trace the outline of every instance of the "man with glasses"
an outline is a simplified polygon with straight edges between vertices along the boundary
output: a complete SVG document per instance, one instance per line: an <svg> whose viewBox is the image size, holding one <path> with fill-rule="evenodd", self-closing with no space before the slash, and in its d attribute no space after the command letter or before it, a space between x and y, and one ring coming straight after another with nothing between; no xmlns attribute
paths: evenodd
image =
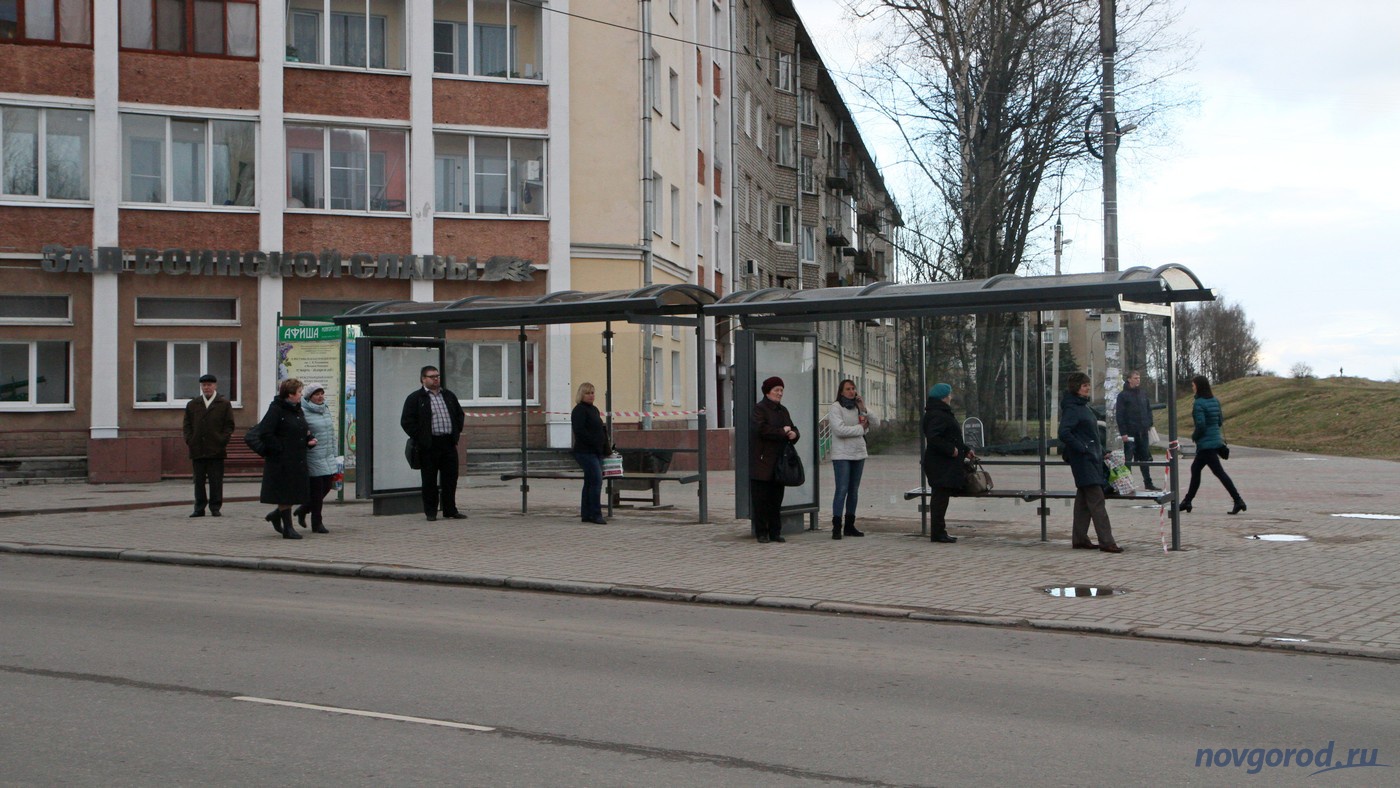
<svg viewBox="0 0 1400 788"><path fill-rule="evenodd" d="M424 511L428 521L435 521L440 508L443 517L449 519L466 519L467 515L457 510L456 489L459 469L457 444L464 425L464 414L457 396L441 386L441 373L435 366L424 366L420 373L421 387L406 397L401 418L401 427L416 445L421 459L420 470Z"/></svg>

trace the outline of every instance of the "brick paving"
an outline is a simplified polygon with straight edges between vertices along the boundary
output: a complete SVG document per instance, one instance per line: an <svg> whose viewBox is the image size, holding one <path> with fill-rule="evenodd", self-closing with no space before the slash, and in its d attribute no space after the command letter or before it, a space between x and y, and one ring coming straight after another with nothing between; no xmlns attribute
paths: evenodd
<svg viewBox="0 0 1400 788"><path fill-rule="evenodd" d="M328 535L283 541L263 520L255 481L229 484L223 518L188 519L190 492L186 481L141 485L19 484L0 487L0 552L68 555L475 584L724 604L739 604L1107 633L1400 659L1400 585L1393 576L1400 559L1400 519L1340 518L1338 512L1400 516L1400 463L1235 448L1227 468L1250 504L1248 512L1228 517L1229 498L1207 472L1193 513L1183 515L1181 552L1163 552L1157 508L1111 501L1110 512L1123 555L1069 550L1069 502L1052 501L1047 543L1041 541L1036 505L1001 499L955 499L948 514L956 545L931 544L921 534L916 501L903 501L902 492L918 484L915 456L886 454L869 460L861 493L861 526L869 536L832 541L825 530L789 536L786 545L757 545L748 536L748 522L733 519L733 472L710 475L710 524L696 524L696 486L668 485L662 497L677 508L663 511L619 509L605 527L577 521L577 482L532 481L529 514L521 515L517 483L469 476L459 497L471 519L429 523L420 515L374 516L367 501L327 504ZM1042 589L1062 585L1108 586L1122 593L1103 598L1055 598ZM1002 489L1036 486L1035 468L991 468ZM1068 468L1056 462L1049 470L1050 488L1069 487ZM1248 538L1269 532L1304 535L1306 542L1268 542ZM823 491L830 491L830 467L822 467Z"/></svg>

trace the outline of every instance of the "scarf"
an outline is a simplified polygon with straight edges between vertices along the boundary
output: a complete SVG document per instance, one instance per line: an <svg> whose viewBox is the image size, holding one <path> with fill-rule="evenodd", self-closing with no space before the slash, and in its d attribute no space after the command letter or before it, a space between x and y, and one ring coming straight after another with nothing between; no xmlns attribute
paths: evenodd
<svg viewBox="0 0 1400 788"><path fill-rule="evenodd" d="M856 400L852 398L848 398L838 395L837 403L842 407L846 409L855 409L857 406Z"/></svg>

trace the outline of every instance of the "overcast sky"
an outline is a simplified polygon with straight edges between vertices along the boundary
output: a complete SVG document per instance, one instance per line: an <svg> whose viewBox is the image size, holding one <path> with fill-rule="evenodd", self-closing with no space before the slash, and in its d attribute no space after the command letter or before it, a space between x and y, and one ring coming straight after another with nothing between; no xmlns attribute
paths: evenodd
<svg viewBox="0 0 1400 788"><path fill-rule="evenodd" d="M1179 263L1191 269L1223 298L1242 305L1262 344L1261 368L1286 376L1301 361L1321 376L1344 374L1382 380L1400 380L1400 251L1400 0L1173 0L1183 12L1180 27L1200 49L1193 67L1180 81L1200 99L1197 107L1171 117L1171 144L1134 156L1132 134L1124 139L1119 171L1120 268ZM1102 270L1102 194L1092 192L1066 209L1064 272ZM836 69L855 67L850 30L859 24L843 17L841 0L794 0L824 58ZM881 162L897 161L899 153L873 134ZM1120 123L1131 123L1131 96L1120 98Z"/></svg>

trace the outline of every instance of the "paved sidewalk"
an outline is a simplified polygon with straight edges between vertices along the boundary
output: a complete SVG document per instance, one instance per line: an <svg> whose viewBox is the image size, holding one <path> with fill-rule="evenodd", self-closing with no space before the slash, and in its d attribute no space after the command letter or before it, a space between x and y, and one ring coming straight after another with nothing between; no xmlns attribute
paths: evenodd
<svg viewBox="0 0 1400 788"><path fill-rule="evenodd" d="M529 515L521 515L519 486L489 477L468 477L460 496L470 520L428 522L420 515L374 517L367 501L327 505L328 535L283 541L263 520L256 481L230 483L223 518L189 519L189 482L105 486L65 483L0 486L0 553L65 555L485 585L1070 630L1400 659L1400 585L1394 579L1400 547L1400 463L1234 448L1228 468L1249 504L1247 513L1228 517L1229 498L1208 472L1192 513L1183 516L1183 551L1164 552L1157 508L1109 502L1122 555L1069 550L1069 501L1051 501L1050 542L1040 542L1036 505L1011 500L955 499L949 514L956 545L932 544L919 534L918 501L904 502L902 492L918 483L915 457L908 455L874 457L867 464L861 499L863 539L830 540L828 531L806 532L781 545L757 545L748 536L748 522L733 519L733 472L711 474L709 525L696 524L696 486L668 485L662 499L678 505L671 511L618 510L606 527L577 521L577 482L532 481ZM1098 598L1055 598L1042 589L1069 585L1107 586L1124 593ZM993 468L998 488L1036 487L1035 468ZM1272 532L1307 536L1304 542L1274 542L1248 538ZM1051 488L1070 486L1068 467L1051 467ZM822 466L823 491L831 490L830 466ZM1382 515L1391 519L1336 517L1343 513Z"/></svg>

